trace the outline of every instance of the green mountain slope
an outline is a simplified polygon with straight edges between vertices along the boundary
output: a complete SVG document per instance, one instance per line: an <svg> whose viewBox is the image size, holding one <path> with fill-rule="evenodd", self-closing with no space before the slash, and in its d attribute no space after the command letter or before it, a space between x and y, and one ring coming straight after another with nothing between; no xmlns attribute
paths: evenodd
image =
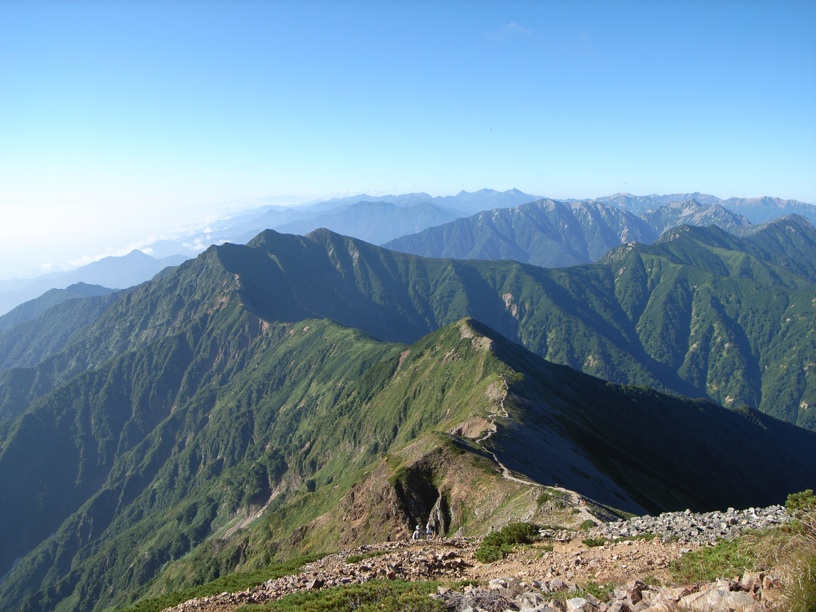
<svg viewBox="0 0 816 612"><path fill-rule="evenodd" d="M100 609L167 587L210 578L238 567L254 567L291 554L408 535L412 524L432 517L444 533L481 533L494 521L547 511L536 503L541 487L503 479L496 460L541 485L559 482L609 504L633 510L769 503L814 481L814 434L747 411L739 415L706 402L694 402L610 384L545 361L473 320L456 322L408 346L378 342L360 332L321 320L271 324L249 313L235 298L173 335L155 339L53 390L13 423L0 446L0 488L18 492L0 499L0 535L4 567L23 557L0 587L0 599L14 609Z"/></svg>
<svg viewBox="0 0 816 612"><path fill-rule="evenodd" d="M816 282L816 236L813 231L813 225L806 219L797 215L792 215L782 219L771 221L760 226L756 226L748 235L745 243L750 253L755 257L812 281Z"/></svg>
<svg viewBox="0 0 816 612"><path fill-rule="evenodd" d="M480 212L468 218L460 219L410 235L406 235L386 243L386 247L402 252L431 257L448 257L460 259L509 259L547 267L560 267L591 262L625 241L653 242L659 235L647 222L624 210L606 205L584 202L568 203L549 200L540 200L511 208Z"/></svg>
<svg viewBox="0 0 816 612"><path fill-rule="evenodd" d="M808 264L795 267L805 249L776 242L776 265L767 262L766 232L779 233L779 227L797 227L796 233L781 232L809 245L816 233L812 226L798 219L779 221L742 240L715 228L682 227L666 234L657 245L621 248L598 265L548 271L509 262L430 260L392 253L324 231L302 238L266 233L253 243L254 251L229 248L220 252L224 265L242 278L242 298L262 319L293 320L307 316L329 317L384 339L408 341L463 316L475 317L544 357L615 382L653 386L692 396L708 396L730 407L747 404L806 427L816 426L816 419L806 407L816 402L816 380L808 364L814 360L816 335L812 298L815 288L806 272ZM240 272L252 268L252 276Z"/></svg>
<svg viewBox="0 0 816 612"><path fill-rule="evenodd" d="M93 324L117 298L109 291L104 294L88 297L75 297L59 302L42 313L7 329L0 331L0 370L35 366L46 358L61 351L75 334Z"/></svg>
<svg viewBox="0 0 816 612"><path fill-rule="evenodd" d="M264 232L247 245L216 246L168 275L134 289L115 302L92 327L72 340L63 353L50 358L18 382L32 384L1 396L34 399L80 372L154 340L178 332L189 321L210 315L237 296L249 311L265 321L296 321L308 318L329 318L389 341L409 342L467 315L477 319L545 358L621 384L645 385L694 397L703 395L731 407L746 404L802 426L815 427L816 383L813 366L816 337L813 296L816 291L808 263L796 264L812 250L816 230L800 218L773 223L742 239L715 228L676 227L652 245L624 245L595 265L560 269L544 269L507 261L488 262L427 259L391 251L322 230L305 237Z"/></svg>

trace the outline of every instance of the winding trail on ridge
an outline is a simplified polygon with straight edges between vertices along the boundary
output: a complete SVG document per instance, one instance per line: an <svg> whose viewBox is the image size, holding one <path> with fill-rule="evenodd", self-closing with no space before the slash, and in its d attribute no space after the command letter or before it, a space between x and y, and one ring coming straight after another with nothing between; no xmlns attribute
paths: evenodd
<svg viewBox="0 0 816 612"><path fill-rule="evenodd" d="M509 418L510 416L505 406L505 401L509 393L509 389L506 379L502 377L502 383L505 389L499 402L499 411L487 415L491 426L486 433L475 441L483 450L489 454L500 469L503 478L529 486L558 491L564 494L569 504L580 511L578 516L579 522L587 519L594 520L598 518L591 513L586 505L581 503L582 497L575 491L555 485L546 485L514 476L512 471L501 462L496 453L486 446L487 440L496 432L498 427L496 419L500 417Z"/></svg>
<svg viewBox="0 0 816 612"><path fill-rule="evenodd" d="M496 418L500 416L505 418L509 418L509 414L506 409L505 402L509 392L509 388L506 379L502 378L502 383L504 387L504 392L499 403L500 412L488 414L488 419L491 426L486 433L475 441L483 450L491 455L494 461L501 469L502 477L506 479L530 486L540 487L544 485L538 483L516 477L512 473L499 459L497 455L493 451L486 447L485 443L497 430Z"/></svg>

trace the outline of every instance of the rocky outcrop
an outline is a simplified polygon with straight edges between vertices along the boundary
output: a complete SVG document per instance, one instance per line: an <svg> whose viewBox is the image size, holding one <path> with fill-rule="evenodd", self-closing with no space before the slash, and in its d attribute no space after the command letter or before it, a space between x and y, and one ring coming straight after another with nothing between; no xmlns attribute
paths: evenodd
<svg viewBox="0 0 816 612"><path fill-rule="evenodd" d="M776 505L765 508L751 508L744 510L729 509L723 512L693 513L689 510L682 512L664 513L657 516L641 516L622 521L601 524L587 532L593 537L620 539L635 538L652 533L666 541L675 541L700 544L710 543L720 539L732 539L748 530L764 529L789 522L791 517L782 506Z"/></svg>
<svg viewBox="0 0 816 612"><path fill-rule="evenodd" d="M459 612L504 612L508 611L531 612L651 612L681 610L760 612L769 609L769 604L778 600L780 582L771 576L746 572L741 581L721 580L710 584L675 587L650 586L641 580L635 580L608 593L608 601L603 601L588 593L580 591L559 579L543 583L535 581L531 583L510 578L492 579L487 588L466 587L461 592L441 587L434 597L442 601L448 610Z"/></svg>

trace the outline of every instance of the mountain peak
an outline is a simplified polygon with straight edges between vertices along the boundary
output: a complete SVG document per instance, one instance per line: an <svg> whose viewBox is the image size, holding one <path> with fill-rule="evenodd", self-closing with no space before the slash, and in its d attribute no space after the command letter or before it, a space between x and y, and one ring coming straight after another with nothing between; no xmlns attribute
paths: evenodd
<svg viewBox="0 0 816 612"><path fill-rule="evenodd" d="M751 234L757 234L772 228L798 228L807 231L814 231L814 226L810 220L801 215L794 213L777 219L773 219L752 228Z"/></svg>

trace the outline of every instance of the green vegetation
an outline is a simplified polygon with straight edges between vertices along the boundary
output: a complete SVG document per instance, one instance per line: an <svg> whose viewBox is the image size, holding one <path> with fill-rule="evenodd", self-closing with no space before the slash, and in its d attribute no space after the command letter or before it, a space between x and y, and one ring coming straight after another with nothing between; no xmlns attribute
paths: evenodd
<svg viewBox="0 0 816 612"><path fill-rule="evenodd" d="M562 491L545 487L538 496L536 501L538 506L543 506L546 504L551 504L556 509L562 509L569 506L569 495Z"/></svg>
<svg viewBox="0 0 816 612"><path fill-rule="evenodd" d="M786 592L787 604L792 612L804 612L816 609L816 513L811 512L803 517L796 526L796 532L787 554L785 564L787 584Z"/></svg>
<svg viewBox="0 0 816 612"><path fill-rule="evenodd" d="M788 495L785 506L789 514L796 517L800 517L807 513L813 512L816 508L816 496L811 488L806 490Z"/></svg>
<svg viewBox="0 0 816 612"><path fill-rule="evenodd" d="M245 606L241 609L249 611L264 610L279 612L432 612L446 610L442 602L431 599L428 595L435 592L438 586L438 582L373 581L361 584L291 594L269 604Z"/></svg>
<svg viewBox="0 0 816 612"><path fill-rule="evenodd" d="M759 536L745 536L732 540L722 540L713 546L704 547L690 552L671 563L670 570L674 579L681 583L712 581L721 578L728 578L741 575L746 571L753 571L760 568L763 564L761 553L762 547L761 542L768 543L767 536L763 538Z"/></svg>
<svg viewBox="0 0 816 612"><path fill-rule="evenodd" d="M784 585L785 609L800 612L816 609L816 514L812 512L802 515L802 519L787 526L750 533L734 540L718 542L715 546L702 548L687 554L672 563L670 567L673 579L679 582L699 582L742 575L746 571L763 571L775 566L780 571Z"/></svg>
<svg viewBox="0 0 816 612"><path fill-rule="evenodd" d="M600 584L590 581L583 585L578 585L576 589L572 590L563 590L550 593L546 596L552 600L564 602L568 599L590 596L594 597L603 602L607 602L611 599L610 595L617 585L613 583L604 583Z"/></svg>
<svg viewBox="0 0 816 612"><path fill-rule="evenodd" d="M371 551L366 553L350 555L345 559L346 563L351 564L357 563L366 559L373 558L387 554L387 551Z"/></svg>
<svg viewBox="0 0 816 612"><path fill-rule="evenodd" d="M582 586L580 590L581 593L586 593L594 597L603 602L608 602L610 599L610 593L615 590L616 585L613 583L604 583L600 584L590 581Z"/></svg>
<svg viewBox="0 0 816 612"><path fill-rule="evenodd" d="M582 539L582 543L590 548L595 547L600 547L605 545L609 540L603 537L596 537L592 538L588 538Z"/></svg>
<svg viewBox="0 0 816 612"><path fill-rule="evenodd" d="M596 522L590 519L588 519L583 521L579 527L580 531L587 531L597 526Z"/></svg>
<svg viewBox="0 0 816 612"><path fill-rule="evenodd" d="M474 554L475 558L482 563L490 563L502 559L513 550L514 546L522 544L530 544L540 539L539 526L529 523L511 523L500 530L491 533L484 537L479 547Z"/></svg>

